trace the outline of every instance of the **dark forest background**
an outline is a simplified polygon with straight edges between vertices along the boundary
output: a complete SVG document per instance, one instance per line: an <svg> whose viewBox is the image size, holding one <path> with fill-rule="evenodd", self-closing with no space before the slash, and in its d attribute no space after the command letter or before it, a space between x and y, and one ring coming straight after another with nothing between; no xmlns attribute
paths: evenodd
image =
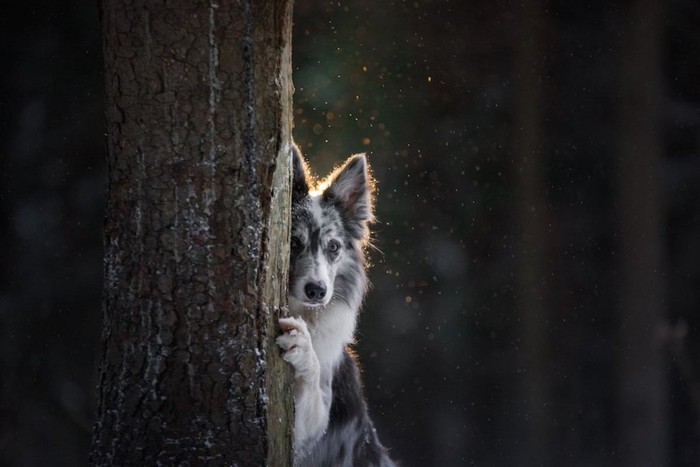
<svg viewBox="0 0 700 467"><path fill-rule="evenodd" d="M373 284L362 315L357 347L364 369L366 391L380 436L403 465L625 465L629 451L659 451L662 465L700 466L700 5L693 0L592 2L411 1L349 2L297 2L294 14L295 137L313 166L322 175L351 153L367 151L379 186L371 277ZM85 465L95 409L96 359L100 332L101 242L106 174L100 25L96 2L40 2L4 4L0 34L0 363L0 465ZM653 418L646 408L657 400ZM649 442L644 432L658 434Z"/></svg>

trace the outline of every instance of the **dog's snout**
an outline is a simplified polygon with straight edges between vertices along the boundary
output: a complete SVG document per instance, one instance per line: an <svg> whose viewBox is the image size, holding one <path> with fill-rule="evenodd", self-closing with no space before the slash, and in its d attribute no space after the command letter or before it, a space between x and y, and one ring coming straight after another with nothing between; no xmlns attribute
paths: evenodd
<svg viewBox="0 0 700 467"><path fill-rule="evenodd" d="M325 297L327 290L326 285L322 282L318 282L312 281L305 284L304 291L307 298L312 301L321 301Z"/></svg>

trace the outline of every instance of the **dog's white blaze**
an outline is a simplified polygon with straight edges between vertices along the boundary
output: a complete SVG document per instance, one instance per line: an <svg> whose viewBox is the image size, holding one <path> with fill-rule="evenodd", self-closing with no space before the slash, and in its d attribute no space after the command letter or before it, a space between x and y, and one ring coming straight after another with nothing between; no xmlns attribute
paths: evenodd
<svg viewBox="0 0 700 467"><path fill-rule="evenodd" d="M324 306L329 303L333 295L333 278L331 274L331 267L322 248L319 248L315 258L315 280L321 282L326 285L327 291L323 303Z"/></svg>
<svg viewBox="0 0 700 467"><path fill-rule="evenodd" d="M321 194L316 194L311 196L310 197L310 211L317 226L318 225L323 225L323 211L321 205Z"/></svg>
<svg viewBox="0 0 700 467"><path fill-rule="evenodd" d="M305 297L304 286L310 281L321 282L327 287L326 295L321 305L326 306L331 301L334 291L333 285L334 279L332 272L332 268L323 250L322 246L316 253L313 266L307 275L300 278L294 286L297 297ZM310 206L309 210L316 225L320 226L324 226L323 211L321 204L321 196L318 194L310 197Z"/></svg>

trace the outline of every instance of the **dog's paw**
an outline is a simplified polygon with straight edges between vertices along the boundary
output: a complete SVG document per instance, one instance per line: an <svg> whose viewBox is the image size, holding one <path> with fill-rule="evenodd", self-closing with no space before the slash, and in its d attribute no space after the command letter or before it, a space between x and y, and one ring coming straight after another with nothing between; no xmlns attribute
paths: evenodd
<svg viewBox="0 0 700 467"><path fill-rule="evenodd" d="M282 358L294 367L297 377L309 375L311 373L319 371L319 364L313 348L311 338L306 323L302 318L280 318L279 323L283 333L277 338L276 342L283 352Z"/></svg>

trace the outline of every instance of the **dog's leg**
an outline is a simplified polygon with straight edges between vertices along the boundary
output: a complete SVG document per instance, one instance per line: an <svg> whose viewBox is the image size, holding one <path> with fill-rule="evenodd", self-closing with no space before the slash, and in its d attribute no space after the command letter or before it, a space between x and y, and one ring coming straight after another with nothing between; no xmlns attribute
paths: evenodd
<svg viewBox="0 0 700 467"><path fill-rule="evenodd" d="M295 409L295 420L294 431L295 449L298 455L303 455L324 433L328 424L331 398L330 389L330 384L322 384L327 387L325 392L322 388L321 375L319 361L312 345L312 340L304 320L300 318L282 318L278 321L284 333L277 338L277 343L283 351L283 359L291 364L295 371L294 393Z"/></svg>

